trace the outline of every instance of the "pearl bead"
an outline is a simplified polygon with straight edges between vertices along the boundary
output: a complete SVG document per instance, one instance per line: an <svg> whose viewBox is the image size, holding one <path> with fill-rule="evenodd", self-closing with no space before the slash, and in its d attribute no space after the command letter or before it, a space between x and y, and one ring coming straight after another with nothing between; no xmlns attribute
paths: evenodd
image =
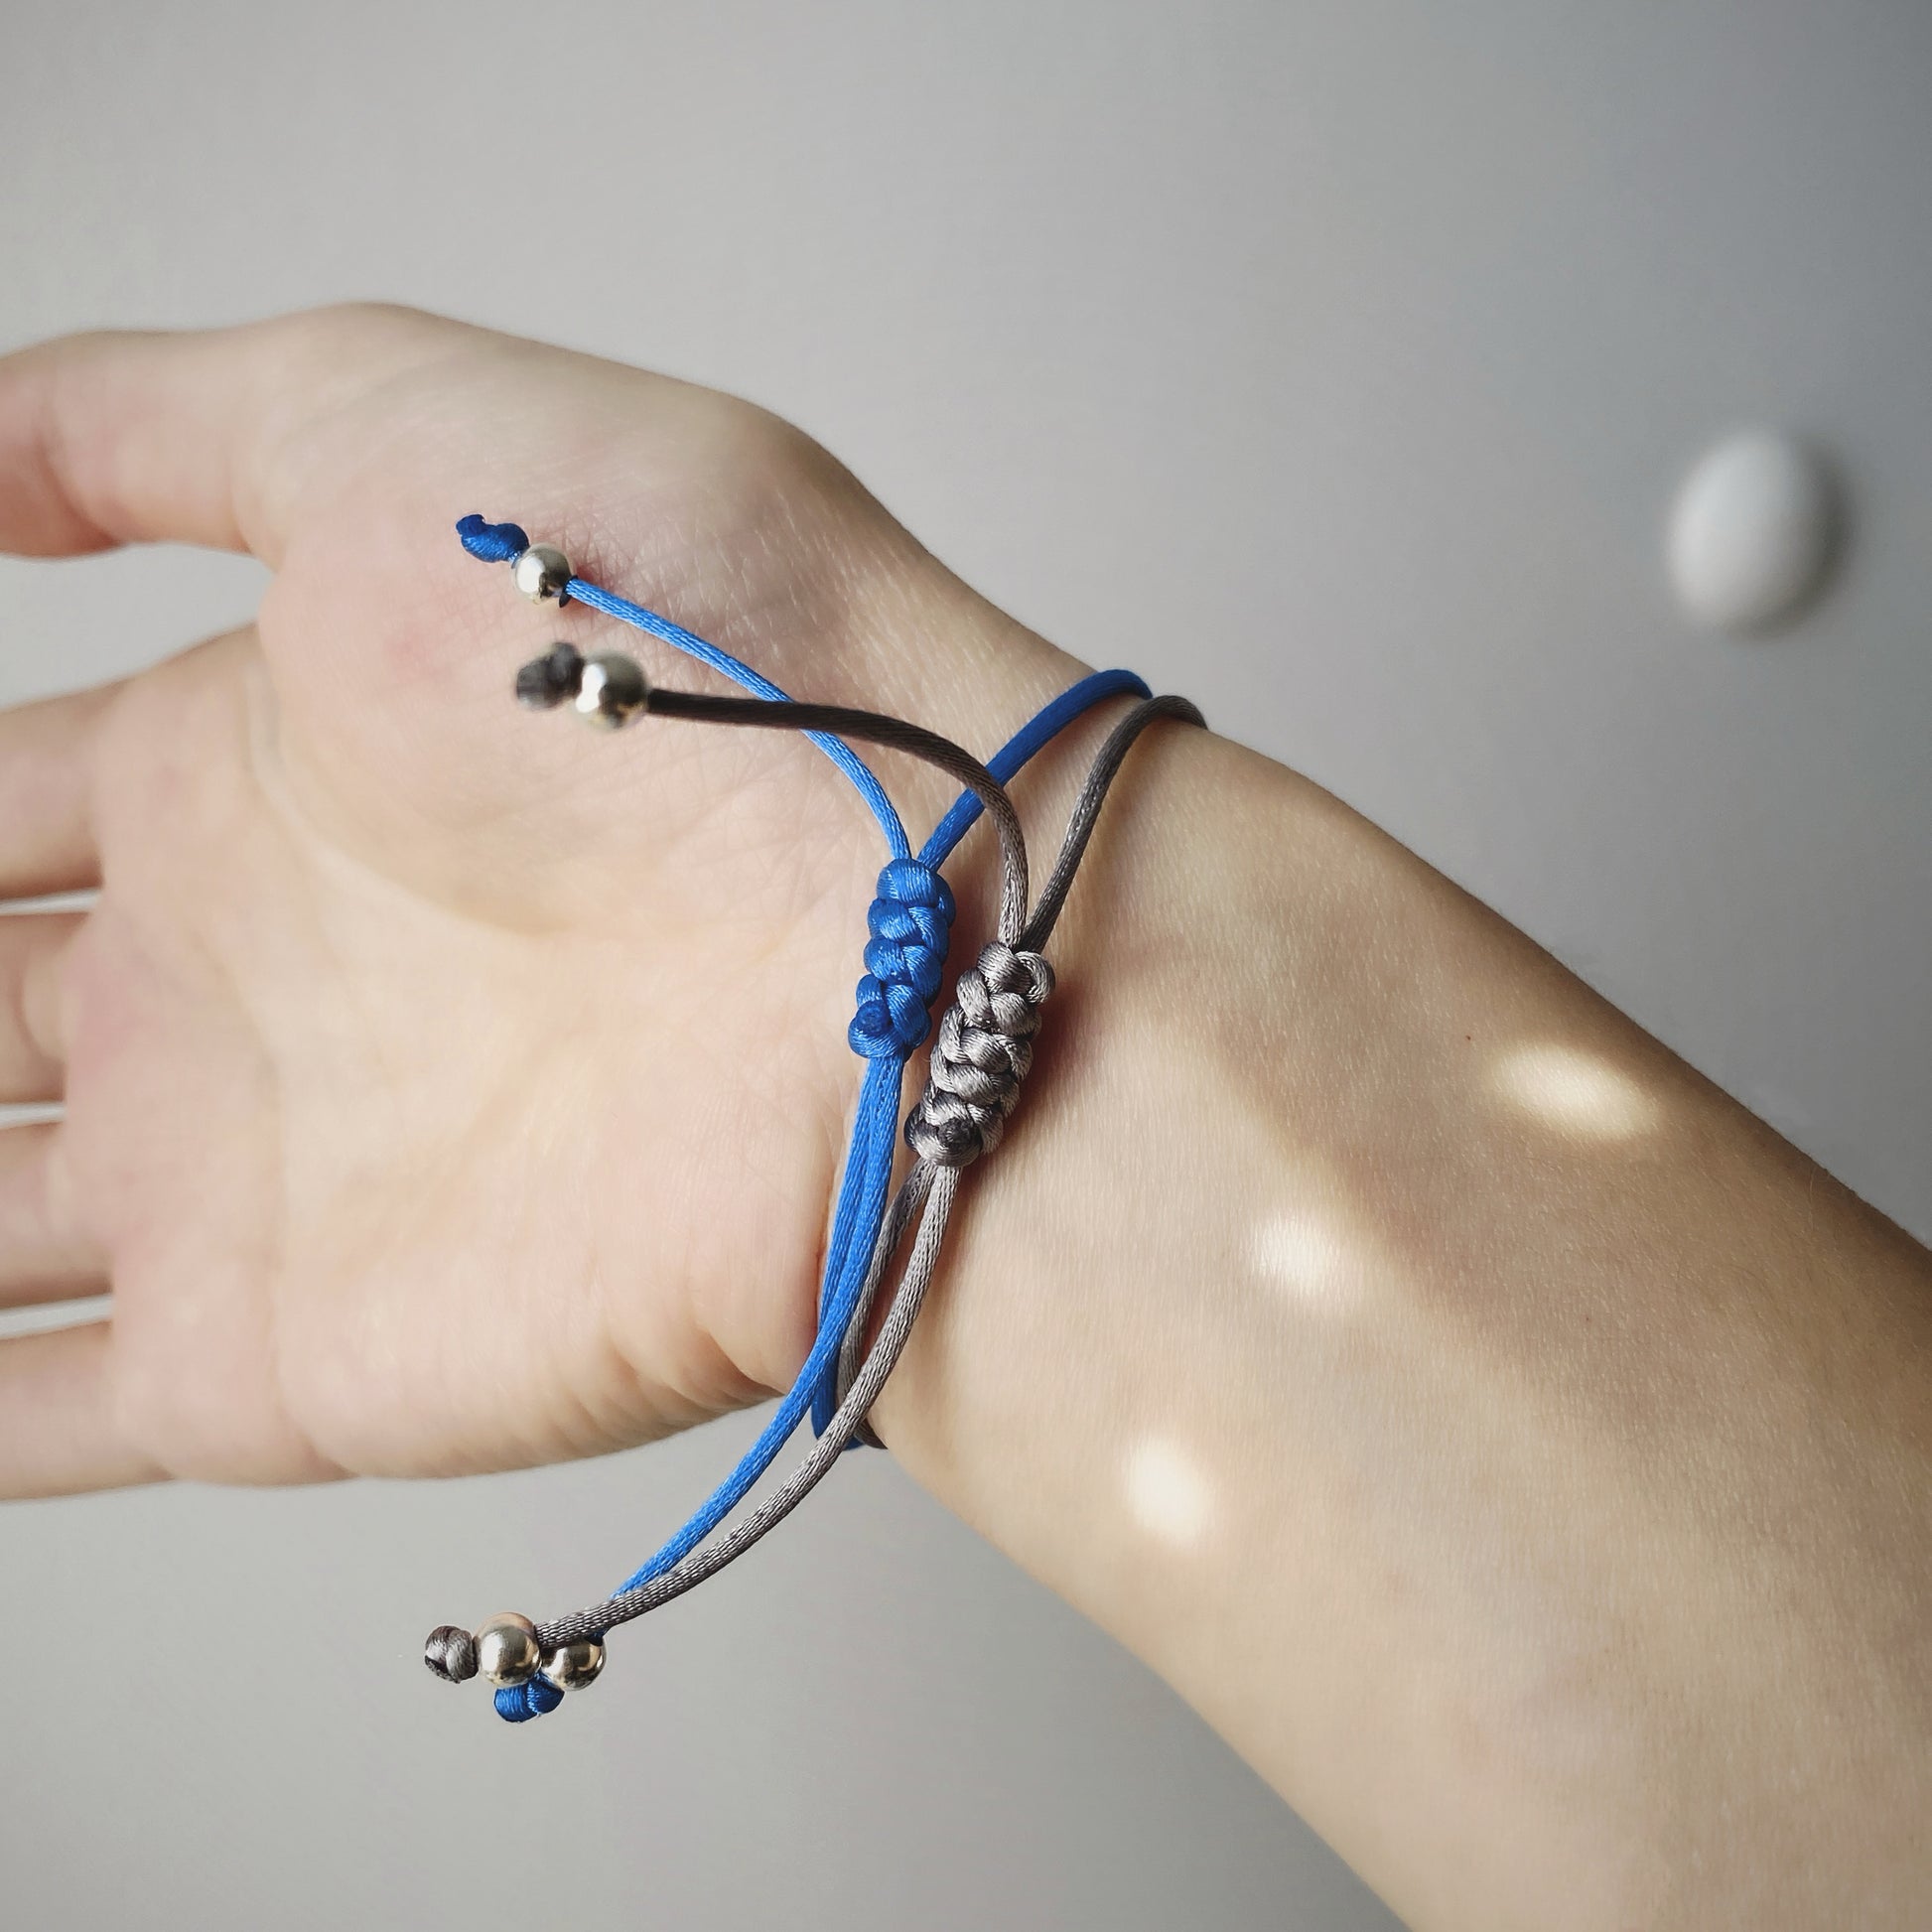
<svg viewBox="0 0 1932 1932"><path fill-rule="evenodd" d="M503 1613L487 1619L475 1633L477 1667L483 1676L497 1686L514 1686L527 1682L536 1672L542 1659L534 1624L527 1617L514 1613Z"/></svg>
<svg viewBox="0 0 1932 1932"><path fill-rule="evenodd" d="M563 601L565 590L573 574L569 559L559 550L549 545L533 544L516 555L511 564L513 580L517 589L533 602Z"/></svg>
<svg viewBox="0 0 1932 1932"><path fill-rule="evenodd" d="M604 1667L605 1653L602 1643L586 1639L556 1647L544 1656L540 1676L559 1690L567 1692L583 1688L595 1681Z"/></svg>
<svg viewBox="0 0 1932 1932"><path fill-rule="evenodd" d="M631 658L618 653L591 657L583 663L575 708L589 722L605 729L619 729L644 709L650 688L639 665Z"/></svg>

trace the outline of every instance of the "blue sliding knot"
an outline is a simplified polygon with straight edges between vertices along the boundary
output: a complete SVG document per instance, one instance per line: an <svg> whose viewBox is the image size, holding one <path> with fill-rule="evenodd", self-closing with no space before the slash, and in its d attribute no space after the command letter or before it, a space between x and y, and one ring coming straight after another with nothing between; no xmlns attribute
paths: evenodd
<svg viewBox="0 0 1932 1932"><path fill-rule="evenodd" d="M457 532L466 551L473 556L487 562L509 561L530 546L526 531L512 522L491 524L477 514L463 516L457 525Z"/></svg>
<svg viewBox="0 0 1932 1932"><path fill-rule="evenodd" d="M849 1042L855 1052L867 1058L905 1058L926 1036L930 1028L929 1010L942 981L955 903L951 891L937 871L916 859L896 859L884 867L867 916L871 936L864 953L867 972L857 985L857 1009L848 1031Z"/></svg>
<svg viewBox="0 0 1932 1932"><path fill-rule="evenodd" d="M494 1706L498 1717L509 1723L521 1723L554 1712L563 1701L563 1692L541 1677L535 1677L522 1684L499 1687L494 1694Z"/></svg>

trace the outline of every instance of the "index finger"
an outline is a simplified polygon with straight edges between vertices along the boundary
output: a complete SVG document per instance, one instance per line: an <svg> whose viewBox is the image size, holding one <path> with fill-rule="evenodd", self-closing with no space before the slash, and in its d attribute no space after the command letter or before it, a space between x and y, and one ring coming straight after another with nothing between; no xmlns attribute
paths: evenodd
<svg viewBox="0 0 1932 1932"><path fill-rule="evenodd" d="M327 407L446 345L461 327L406 310L359 306L319 311L221 330L178 333L105 333L58 339L0 357L0 552L71 556L133 542L172 541L252 552L274 567L284 544L303 427Z"/></svg>

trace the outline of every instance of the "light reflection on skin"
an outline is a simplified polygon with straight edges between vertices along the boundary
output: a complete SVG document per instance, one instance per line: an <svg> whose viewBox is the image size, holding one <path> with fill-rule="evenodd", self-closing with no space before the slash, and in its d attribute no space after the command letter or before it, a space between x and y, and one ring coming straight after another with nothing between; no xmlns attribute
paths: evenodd
<svg viewBox="0 0 1932 1932"><path fill-rule="evenodd" d="M1282 1211L1263 1221L1255 1232L1253 1259L1257 1271L1272 1285L1309 1304L1338 1311L1358 1302L1369 1283L1361 1244L1330 1211L1304 1203Z"/></svg>
<svg viewBox="0 0 1932 1932"><path fill-rule="evenodd" d="M1628 1141L1655 1130L1661 1123L1661 1106L1629 1077L1599 1057L1570 1046L1546 1042L1516 1045L1498 1054L1489 1071L1489 1085L1497 1097L1548 1127L1581 1138L1602 1141Z"/></svg>
<svg viewBox="0 0 1932 1932"><path fill-rule="evenodd" d="M1135 1520L1151 1536L1176 1551L1194 1548L1212 1526L1213 1502L1210 1486L1193 1457L1169 1438L1148 1437L1133 1446L1127 1459L1125 1483L1128 1503Z"/></svg>

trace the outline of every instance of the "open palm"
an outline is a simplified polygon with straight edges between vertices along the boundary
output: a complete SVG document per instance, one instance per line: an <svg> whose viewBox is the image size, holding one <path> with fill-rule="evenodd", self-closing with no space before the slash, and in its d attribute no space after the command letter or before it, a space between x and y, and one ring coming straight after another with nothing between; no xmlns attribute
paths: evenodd
<svg viewBox="0 0 1932 1932"><path fill-rule="evenodd" d="M857 1066L842 1044L878 835L829 766L801 742L659 723L614 740L510 704L513 668L554 639L608 636L589 613L533 607L454 541L457 515L512 517L569 552L579 571L675 615L804 696L895 707L984 746L1068 673L1063 660L966 592L810 442L759 411L709 392L410 313L358 308L201 337L75 339L0 360L0 548L50 555L162 537L252 549L276 572L256 622L117 687L0 715L0 898L100 885L94 910L0 919L0 1100L66 1099L64 1123L0 1132L0 1303L114 1292L112 1320L0 1342L0 1490L29 1494L177 1474L252 1482L496 1467L630 1445L787 1380L809 1341L817 1257ZM888 764L912 821L945 801L928 776ZM668 656L651 663L664 682L702 676Z"/></svg>

